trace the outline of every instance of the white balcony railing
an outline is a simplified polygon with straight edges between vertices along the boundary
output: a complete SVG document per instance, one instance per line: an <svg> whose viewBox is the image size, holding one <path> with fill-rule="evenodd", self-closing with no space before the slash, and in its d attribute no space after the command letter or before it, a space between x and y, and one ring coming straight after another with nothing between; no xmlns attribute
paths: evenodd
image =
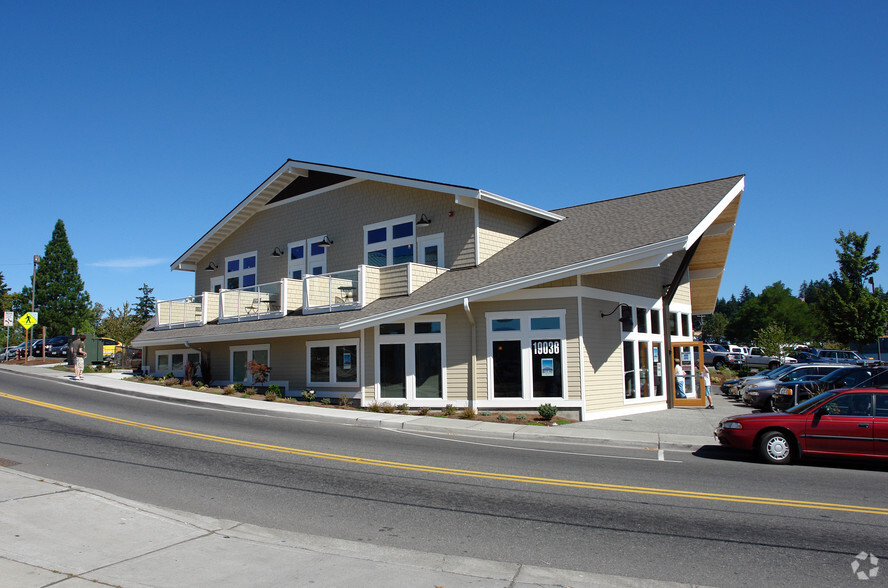
<svg viewBox="0 0 888 588"><path fill-rule="evenodd" d="M235 322L247 320L258 320L268 318L277 318L285 315L287 311L287 293L286 280L284 280L238 289L224 289L219 292L220 304L220 322Z"/></svg>
<svg viewBox="0 0 888 588"><path fill-rule="evenodd" d="M307 276L303 281L303 314L309 314L342 310L348 310L362 307L363 295L363 266L357 269L320 275Z"/></svg>
<svg viewBox="0 0 888 588"><path fill-rule="evenodd" d="M205 322L203 310L203 296L191 296L182 298L156 302L156 326L161 329L178 328L201 325Z"/></svg>

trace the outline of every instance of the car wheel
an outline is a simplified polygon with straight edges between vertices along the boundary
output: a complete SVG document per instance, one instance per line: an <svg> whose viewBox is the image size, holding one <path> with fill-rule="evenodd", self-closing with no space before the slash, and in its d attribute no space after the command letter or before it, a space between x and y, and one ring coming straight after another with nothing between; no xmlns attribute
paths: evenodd
<svg viewBox="0 0 888 588"><path fill-rule="evenodd" d="M768 368L772 370L777 368L780 364L776 361L772 361L768 363Z"/></svg>
<svg viewBox="0 0 888 588"><path fill-rule="evenodd" d="M791 461L792 453L792 442L787 434L777 431L770 431L762 436L759 443L759 452L762 458L767 462L773 464L786 464Z"/></svg>
<svg viewBox="0 0 888 588"><path fill-rule="evenodd" d="M724 359L720 358L716 358L713 363L713 365L716 370L720 370L724 368L726 364Z"/></svg>

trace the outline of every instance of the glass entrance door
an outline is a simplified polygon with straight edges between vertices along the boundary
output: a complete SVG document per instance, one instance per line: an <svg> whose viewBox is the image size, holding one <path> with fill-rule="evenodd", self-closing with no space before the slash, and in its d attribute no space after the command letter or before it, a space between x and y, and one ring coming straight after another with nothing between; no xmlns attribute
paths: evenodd
<svg viewBox="0 0 888 588"><path fill-rule="evenodd" d="M705 368L703 362L703 348L701 342L694 341L672 344L672 350L674 370L674 381L672 387L674 391L674 406L705 406L705 392L702 386L702 373Z"/></svg>

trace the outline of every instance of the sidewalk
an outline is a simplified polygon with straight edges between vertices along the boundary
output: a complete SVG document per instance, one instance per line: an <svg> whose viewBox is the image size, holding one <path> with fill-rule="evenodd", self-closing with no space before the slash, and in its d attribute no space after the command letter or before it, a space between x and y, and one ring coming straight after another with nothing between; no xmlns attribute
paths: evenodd
<svg viewBox="0 0 888 588"><path fill-rule="evenodd" d="M134 587L253 586L299 586L314 583L321 586L471 586L475 587L574 586L680 586L647 580L435 554L275 530L160 508L0 467L0 584L25 588L51 586L74 588L99 585ZM689 449L713 443L712 430L721 416L743 411L716 396L717 410L680 409L553 427L540 427L337 410L258 401L161 387L122 380L123 374L87 374L83 382L72 382L68 373L39 367L0 365L0 369L121 393L235 410L250 410L318 420L350 420L356 425L455 434L648 448Z"/></svg>

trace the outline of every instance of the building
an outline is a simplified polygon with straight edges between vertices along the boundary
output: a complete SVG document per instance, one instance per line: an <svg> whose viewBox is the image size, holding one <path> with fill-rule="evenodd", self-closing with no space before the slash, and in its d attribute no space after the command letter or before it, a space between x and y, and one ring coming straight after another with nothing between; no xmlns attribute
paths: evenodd
<svg viewBox="0 0 888 588"><path fill-rule="evenodd" d="M435 408L471 406L479 410L528 410L550 402L563 414L590 419L671 407L671 363L666 352L692 341L691 315L713 311L744 185L744 175L548 211L478 189L326 165L289 160L183 253L170 267L195 273L194 295L157 302L157 314L132 344L142 348L145 365L156 375L184 375L187 361L201 366L199 378L218 384L253 381L246 364L252 360L270 366L270 379L295 397L309 387L319 396L357 398L363 406L386 403Z"/></svg>

